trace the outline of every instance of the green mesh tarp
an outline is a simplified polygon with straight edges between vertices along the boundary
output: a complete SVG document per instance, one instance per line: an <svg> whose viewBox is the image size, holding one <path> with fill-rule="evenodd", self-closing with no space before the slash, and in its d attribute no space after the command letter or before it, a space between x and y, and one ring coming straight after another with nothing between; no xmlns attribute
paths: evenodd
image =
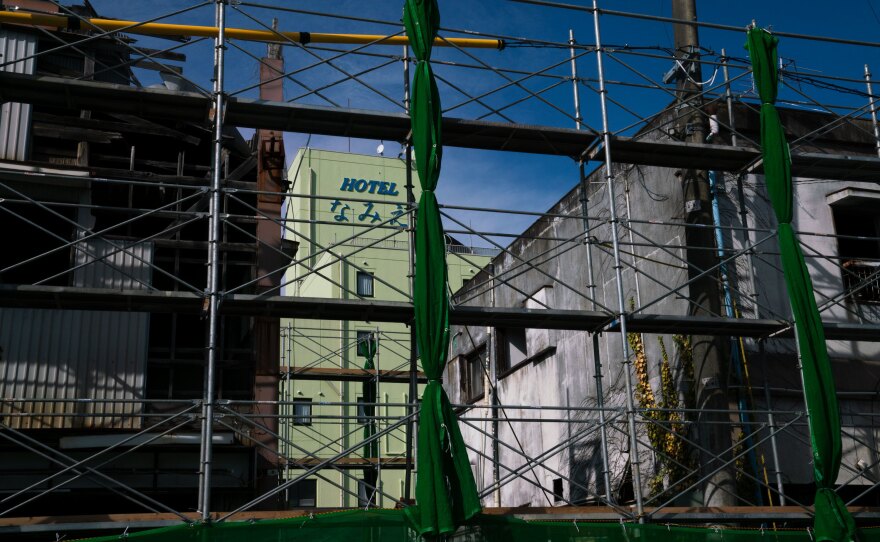
<svg viewBox="0 0 880 542"><path fill-rule="evenodd" d="M376 434L375 405L377 399L376 388L376 380L369 378L363 382L362 388L363 414L363 437L365 442L370 441L364 445L362 454L366 458L378 458L378 440L368 440ZM358 353L366 358L364 369L370 371L375 369L375 357L377 350L377 344L375 336L371 333L367 339L358 343ZM374 493L378 485L378 466L370 466L363 469L362 476L365 486L365 490ZM366 502L374 502L370 495L366 495Z"/></svg>
<svg viewBox="0 0 880 542"><path fill-rule="evenodd" d="M441 382L449 340L447 273L445 257L445 238L434 191L439 179L442 151L440 98L430 63L431 50L439 27L439 9L435 0L407 0L404 5L404 23L409 41L417 61L412 83L411 120L413 148L422 191L416 217L415 248L415 273L413 298L417 340L423 369L428 381L423 393L418 428L416 505L405 509L418 534L431 535L453 532L459 524L480 512L480 503L464 443L455 416Z"/></svg>
<svg viewBox="0 0 880 542"><path fill-rule="evenodd" d="M817 541L849 541L855 537L855 525L842 500L833 489L841 463L841 431L835 387L820 317L814 296L813 286L797 239L791 226L792 214L792 188L790 155L784 132L775 105L777 90L777 38L766 31L757 28L749 30L746 47L749 51L755 84L762 103L760 111L760 127L766 185L778 222L778 238L784 276L795 323L795 329L801 357L806 403L809 419L815 481L817 488L815 503L815 532Z"/></svg>
<svg viewBox="0 0 880 542"><path fill-rule="evenodd" d="M130 539L134 542L387 542L414 542L420 539L401 510L372 509L325 513L289 519L245 521L214 524L182 525L127 534L124 538L118 534L92 539L91 542L118 542L123 539ZM445 538L448 542L632 542L637 540L655 542L816 542L807 529L738 529L727 527L689 527L658 524L579 522L569 521L549 522L527 521L504 516L489 516L478 514L452 534ZM880 542L880 529L870 528L859 531L862 542Z"/></svg>

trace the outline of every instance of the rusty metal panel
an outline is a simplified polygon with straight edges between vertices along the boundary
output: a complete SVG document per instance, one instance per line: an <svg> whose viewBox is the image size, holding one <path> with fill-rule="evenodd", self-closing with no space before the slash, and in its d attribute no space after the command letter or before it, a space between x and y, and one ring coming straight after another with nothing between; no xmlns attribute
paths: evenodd
<svg viewBox="0 0 880 542"><path fill-rule="evenodd" d="M0 159L21 161L27 159L30 135L32 105L12 102L0 105ZM34 74L35 58L30 58L36 53L37 43L37 34L16 31L5 28L0 30L0 64L6 64L0 67L0 71L22 74ZM24 59L18 62L8 63L19 59Z"/></svg>
<svg viewBox="0 0 880 542"><path fill-rule="evenodd" d="M14 308L0 311L0 419L15 428L113 428L136 429L141 428L146 366L147 362L149 313ZM78 268L74 272L75 287L143 289L149 284L152 244L115 241L116 247L101 239L81 241L73 259Z"/></svg>

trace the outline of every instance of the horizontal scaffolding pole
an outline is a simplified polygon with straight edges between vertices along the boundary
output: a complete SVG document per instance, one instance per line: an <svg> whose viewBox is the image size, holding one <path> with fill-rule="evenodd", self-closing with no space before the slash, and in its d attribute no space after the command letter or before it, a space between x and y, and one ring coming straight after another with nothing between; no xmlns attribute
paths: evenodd
<svg viewBox="0 0 880 542"><path fill-rule="evenodd" d="M365 467L372 467L381 466L382 469L402 469L407 467L407 461L405 457L344 457L330 463L335 467L346 469L362 469ZM302 458L300 459L293 459L288 462L288 466L293 469L301 469L314 467L323 461L323 458Z"/></svg>
<svg viewBox="0 0 880 542"><path fill-rule="evenodd" d="M370 380L377 377L382 382L408 383L410 379L410 372L401 370L371 370L355 368L311 367L281 366L281 374L292 380L302 381L307 380L349 382ZM427 383L427 379L421 371L416 378L422 383Z"/></svg>
<svg viewBox="0 0 880 542"><path fill-rule="evenodd" d="M211 118L211 99L199 94L151 88L138 88L98 82L0 72L0 101L141 115L146 117L205 123ZM227 100L226 125L345 137L403 141L411 128L407 114L316 106L238 98L231 98ZM596 135L574 129L448 118L443 119L444 145L457 147L579 157L588 149L600 148ZM612 138L615 162L648 166L739 171L760 160L761 152L754 148L666 141L648 141L619 136ZM880 160L871 148L867 155L845 154L797 153L792 156L792 173L796 176L823 179L874 181L880 180ZM760 167L752 172L761 173Z"/></svg>
<svg viewBox="0 0 880 542"><path fill-rule="evenodd" d="M17 11L0 11L0 23L4 23L28 26L55 27L60 30L93 30L107 32L123 32L127 34L173 37L199 37L216 38L219 29L214 26L206 26L145 22L36 13ZM409 43L407 36L392 36L365 34L345 34L259 30L235 28L224 28L225 38L245 41L266 42L285 42L290 41L302 44L315 43L346 44L405 45ZM500 49L504 48L504 41L499 39L463 38L438 38L434 42L434 46L454 46L466 48Z"/></svg>
<svg viewBox="0 0 880 542"><path fill-rule="evenodd" d="M123 290L61 286L0 285L0 307L42 308L200 314L203 309L203 297L189 292ZM413 305L407 302L352 300L240 294L223 296L220 309L222 314L352 321L411 323L413 319ZM515 328L597 331L617 331L617 325L608 314L597 311L459 306L450 309L450 323L457 325L474 325ZM780 320L689 316L685 315L632 314L627 316L628 331L648 333L670 333L749 337L791 337L790 323ZM827 339L880 342L880 325L823 322Z"/></svg>
<svg viewBox="0 0 880 542"><path fill-rule="evenodd" d="M119 532L127 527L132 530L178 525L182 521L174 515L162 513L133 513L129 514L106 514L87 516L43 516L0 518L0 534L56 533L105 530ZM767 523L799 520L810 521L811 515L802 508L794 506L754 507L735 506L710 508L696 507L667 507L654 511L650 508L645 508L654 520L660 522L696 522L743 521L753 523ZM511 516L532 521L619 521L622 516L611 507L599 506L567 506L561 507L484 508L483 512L488 515ZM240 514L243 522L301 517L321 513L345 510L341 508L304 508L293 510L248 511ZM880 520L880 508L872 507L850 506L849 510L856 520ZM195 522L199 519L197 513L184 513ZM211 519L217 519L222 513L214 512ZM768 533L774 532L768 527Z"/></svg>

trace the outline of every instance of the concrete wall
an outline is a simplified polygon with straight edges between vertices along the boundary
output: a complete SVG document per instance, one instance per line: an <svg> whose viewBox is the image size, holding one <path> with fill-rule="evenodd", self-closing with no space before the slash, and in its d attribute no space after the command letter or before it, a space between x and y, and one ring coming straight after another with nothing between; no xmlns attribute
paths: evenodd
<svg viewBox="0 0 880 542"><path fill-rule="evenodd" d="M509 506L553 504L552 479L569 477L573 483L564 482L564 501L588 502L605 489L601 479L601 442L595 425L601 403L614 418L607 431L611 489L617 497L628 498L630 450L624 413L627 399L621 337L616 332L594 335L585 332L525 330L528 358L506 374L497 370L497 336L516 331L477 327L454 327L445 384L453 403L466 403L461 375L465 357L485 344L489 351L485 379L497 378L498 403L525 407L505 409L507 418L498 423L500 479L519 469L516 480L505 484L500 494L486 493L484 503ZM592 242L584 245L580 189L576 186L577 168L572 166L572 189L541 217L493 261L494 279L485 268L456 295L469 305L540 308L542 300L548 308L617 311L618 301L612 251L607 187L600 169L587 178ZM620 227L625 305L646 314L687 315L688 297L683 191L676 171L664 168L614 165L615 207L619 219L631 219L630 229ZM718 196L726 256L735 254L760 239L754 255L742 254L727 266L736 311L744 318L791 318L775 238L775 222L761 175L745 175L739 184L735 175L718 173ZM776 437L786 484L809 484L813 477L794 340L768 338L761 349L755 340L733 341L728 349L743 349L749 380L739 385L733 375L728 392L732 409L739 405L734 398L739 391L753 413L747 417L761 437L767 436L767 407L793 413L777 413L775 424L786 428ZM877 433L865 412L870 412L878 380L879 351L877 343L829 341L829 351L840 395L844 432L844 467L838 480L839 484L858 476L852 468L860 458L873 465ZM847 188L867 191L873 184L796 178L794 227L799 231L820 307L844 289L829 195ZM489 488L493 480L492 423L486 420L492 398L489 392L462 413L462 426L479 488ZM672 327L666 334L642 336L652 391L659 397L660 339L666 346L681 401L692 390L671 335L680 331ZM875 306L844 301L825 308L822 320L836 322L878 321ZM871 152L869 145L843 128L828 134L813 147L842 152ZM649 497L648 480L661 474L658 455L649 449L645 423L638 424L643 496ZM822 119L787 112L783 117L793 134L809 131ZM589 300L588 250L592 251L596 304ZM768 438L760 449L768 472L775 470ZM756 120L738 111L738 126L753 131ZM568 411L527 409L537 406L585 409ZM744 202L748 231L741 226L740 202ZM678 503L683 504L700 500L697 492ZM559 445L571 435L578 437L573 445ZM540 466L528 468L527 458L539 459ZM770 404L763 398L765 383L771 394ZM597 373L605 390L597 394ZM669 137L658 132L646 137Z"/></svg>

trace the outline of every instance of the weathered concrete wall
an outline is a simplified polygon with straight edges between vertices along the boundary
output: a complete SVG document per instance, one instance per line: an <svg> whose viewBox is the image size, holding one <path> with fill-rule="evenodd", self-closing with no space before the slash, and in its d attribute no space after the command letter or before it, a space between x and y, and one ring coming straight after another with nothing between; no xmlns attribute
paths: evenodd
<svg viewBox="0 0 880 542"><path fill-rule="evenodd" d="M553 504L552 479L565 477L563 500L585 503L603 491L601 445L596 423L599 404L613 421L606 426L612 495L627 499L631 453L626 426L627 391L621 337L612 331L596 337L587 332L526 330L527 358L506 372L496 371L498 403L524 407L505 409L498 422L500 477L503 481L517 470L517 479L504 485L498 504L508 506ZM455 297L467 305L617 311L618 299L611 240L609 201L604 175L599 169L588 176L590 243L584 243L580 189L576 186L493 261L494 277L484 268ZM685 206L681 184L673 169L614 165L615 207L618 217L630 227L619 226L623 271L623 294L626 305L649 314L688 314L688 273L684 243ZM735 175L718 173L718 195L726 256L744 252L727 265L736 312L744 318L791 318L774 235L776 224L761 176L745 175L739 184ZM731 376L731 408L737 408L737 392L754 412L746 416L761 438L768 436L766 409L798 411L804 410L794 340L769 338L760 345L756 340L733 341L730 348L744 350L748 383ZM795 179L795 226L800 232L820 308L843 289L833 222L827 195L847 187L871 188L872 184ZM872 425L861 412L871 412L866 399L880 381L880 352L876 343L829 341L845 425ZM463 412L463 429L480 489L491 487L493 480L492 423L488 420L492 398L488 391L474 407ZM777 437L786 484L807 484L812 478L806 424L802 415L777 413L776 427L789 424ZM492 329L454 326L445 382L453 403L463 403L461 365L465 356L485 344L490 352L486 369L487 383L496 370L497 358ZM694 387L685 374L671 335L681 330L669 329L667 334L643 336L651 386L659 401L661 338L666 346L682 403ZM845 465L877 460L858 441L874 443L880 435L873 429L844 429ZM871 152L858 130L837 129L811 147ZM658 475L661 460L649 447L645 423L638 427L642 492L647 497L649 479ZM871 311L848 302L828 305L822 316L825 321L855 322L876 317ZM784 119L796 133L812 130L824 117L786 113ZM775 469L768 438L760 447L769 473ZM592 251L596 299L591 301L587 250ZM737 125L748 131L755 128L754 119L738 112ZM536 406L576 407L573 411L528 409ZM740 201L744 203L748 230L742 227ZM602 395L597 392L597 368L601 365ZM746 253L747 238L757 245L753 254ZM764 399L764 385L770 390L770 405ZM840 483L853 476L844 468ZM494 505L494 494L488 493L485 502ZM564 442L573 436L577 439L571 446Z"/></svg>

